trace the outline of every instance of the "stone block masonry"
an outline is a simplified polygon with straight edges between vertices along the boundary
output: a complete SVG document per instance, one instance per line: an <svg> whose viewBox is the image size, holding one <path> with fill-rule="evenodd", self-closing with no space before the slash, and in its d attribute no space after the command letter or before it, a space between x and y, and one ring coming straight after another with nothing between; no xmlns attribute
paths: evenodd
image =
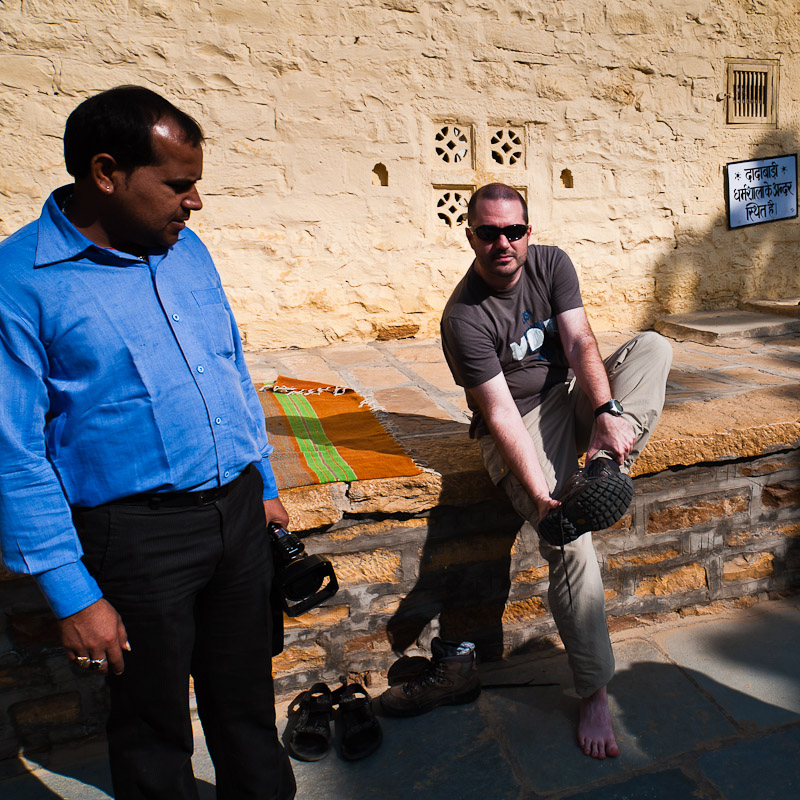
<svg viewBox="0 0 800 800"><path fill-rule="evenodd" d="M534 530L519 520L501 497L466 507L442 506L404 520L382 517L343 519L329 529L307 532L308 551L328 553L345 578L338 596L306 623L292 623L286 634L287 652L276 660L277 692L287 694L320 679L332 682L347 674L377 685L396 656L392 650L423 653L432 635L474 641L485 660L552 645L559 640L547 607L547 566L539 554ZM793 450L757 458L671 469L635 478L636 495L629 514L612 528L594 536L607 593L607 607L614 629L638 624L662 614L734 602L760 593L787 591L800 582L800 500L799 494L800 452Z"/></svg>
<svg viewBox="0 0 800 800"><path fill-rule="evenodd" d="M342 675L371 686L380 686L397 651L425 654L432 635L475 641L483 660L559 645L559 639L548 610L546 562L540 557L534 531L517 517L503 497L485 486L474 502L386 513L353 511L342 506L348 494L342 489L337 514L307 516L295 529L304 534L307 551L328 554L342 583L339 593L324 606L286 622L285 651L274 660L277 696L287 698L319 679L335 685ZM605 585L610 627L615 630L640 625L670 612L701 613L752 599L759 594L789 590L800 584L800 452L792 449L758 457L669 469L635 478L636 495L628 515L612 528L594 536ZM105 713L105 688L101 677L72 668L62 655L53 618L32 581L4 573L0 581L0 776L20 771L19 749L37 753L62 742L102 735ZM285 501L295 518L290 494Z"/></svg>

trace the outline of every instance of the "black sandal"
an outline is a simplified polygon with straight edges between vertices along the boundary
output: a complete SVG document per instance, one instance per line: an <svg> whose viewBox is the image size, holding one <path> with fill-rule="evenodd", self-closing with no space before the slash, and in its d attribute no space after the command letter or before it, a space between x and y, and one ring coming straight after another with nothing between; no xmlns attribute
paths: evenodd
<svg viewBox="0 0 800 800"><path fill-rule="evenodd" d="M370 697L364 688L358 684L349 684L341 687L333 692L333 700L339 711L336 722L336 734L338 754L345 760L352 761L363 759L376 751L382 742L382 731L373 711Z"/></svg>
<svg viewBox="0 0 800 800"><path fill-rule="evenodd" d="M287 713L289 721L284 732L283 738L285 746L290 755L301 761L317 761L323 759L330 750L332 738L330 726L333 708L331 690L325 683L318 683L296 697L290 705Z"/></svg>

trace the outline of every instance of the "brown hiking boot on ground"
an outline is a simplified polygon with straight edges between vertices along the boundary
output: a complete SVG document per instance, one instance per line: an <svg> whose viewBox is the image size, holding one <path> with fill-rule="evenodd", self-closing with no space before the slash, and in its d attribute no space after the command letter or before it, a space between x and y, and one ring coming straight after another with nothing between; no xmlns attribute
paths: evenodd
<svg viewBox="0 0 800 800"><path fill-rule="evenodd" d="M425 713L439 706L471 702L479 696L481 688L475 661L475 650L472 642L446 642L437 637L431 643L432 657L430 666L417 676L408 682L390 687L380 697L381 707L386 714L392 716L413 716Z"/></svg>

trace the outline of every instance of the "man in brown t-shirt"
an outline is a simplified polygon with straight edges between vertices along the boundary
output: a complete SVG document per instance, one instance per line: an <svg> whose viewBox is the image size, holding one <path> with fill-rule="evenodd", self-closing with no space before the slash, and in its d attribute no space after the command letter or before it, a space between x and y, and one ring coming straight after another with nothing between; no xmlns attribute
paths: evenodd
<svg viewBox="0 0 800 800"><path fill-rule="evenodd" d="M479 188L469 203L467 237L476 259L446 305L441 326L443 350L456 382L464 388L473 416L470 435L478 438L485 464L493 480L507 491L516 510L540 532L540 551L550 565L550 607L567 651L581 703L577 740L586 754L600 759L618 754L609 712L606 688L615 668L605 617L603 584L589 531L610 526L625 513L634 489L626 470L643 448L661 412L672 350L664 339L651 331L638 335L603 362L583 307L577 276L568 255L556 247L529 245L528 207L515 189L498 183ZM579 471L577 457L587 453L586 468ZM570 367L576 380L568 380Z"/></svg>

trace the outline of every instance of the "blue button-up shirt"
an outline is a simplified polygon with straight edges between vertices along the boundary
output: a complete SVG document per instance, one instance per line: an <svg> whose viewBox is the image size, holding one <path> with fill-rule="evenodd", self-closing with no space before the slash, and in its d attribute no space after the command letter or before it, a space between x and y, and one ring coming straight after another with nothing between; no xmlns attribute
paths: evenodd
<svg viewBox="0 0 800 800"><path fill-rule="evenodd" d="M200 490L229 483L250 463L256 462L264 480L264 500L277 497L263 413L245 364L238 330L210 255L197 236L185 228L174 246L144 259L93 244L66 219L58 205L71 187L63 187L48 198L39 220L26 226L0 244L0 552L10 570L34 575L58 618L77 612L102 596L80 560L82 552L71 518L70 506L93 506L136 493Z"/></svg>

